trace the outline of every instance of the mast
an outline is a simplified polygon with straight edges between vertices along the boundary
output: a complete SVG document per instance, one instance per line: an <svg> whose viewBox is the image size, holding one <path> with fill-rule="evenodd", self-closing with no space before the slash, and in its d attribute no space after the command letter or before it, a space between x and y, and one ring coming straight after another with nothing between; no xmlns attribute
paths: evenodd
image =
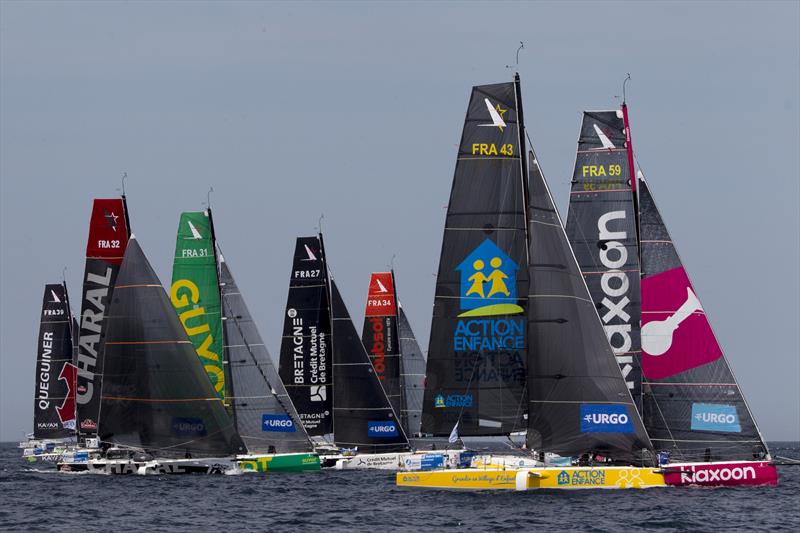
<svg viewBox="0 0 800 533"><path fill-rule="evenodd" d="M528 286L527 260L526 189L522 158L524 147L521 118L518 77L512 82L473 87L461 137L445 224L435 295L427 364L422 433L448 437L457 423L460 436L507 435L524 427L523 413L526 402L526 370L527 345L524 316Z"/></svg>
<svg viewBox="0 0 800 533"><path fill-rule="evenodd" d="M211 207L209 202L206 210L209 225L211 242L211 248L214 255L214 262L217 272L217 284L218 296L220 304L220 320L222 324L221 330L222 350L222 358L223 370L225 374L225 398L224 402L228 407L228 398L235 397L234 384L231 378L231 366L227 351L225 347L227 344L225 322L226 319L223 307L223 283L221 275L221 261L218 252L218 248ZM237 415L236 411L231 404L229 408L234 420L235 425Z"/></svg>
<svg viewBox="0 0 800 533"><path fill-rule="evenodd" d="M407 394L405 364L403 356L401 335L400 334L400 320L399 301L396 284L395 274L393 268L390 268L390 273L392 284L392 292L394 295L394 303L393 310L395 318L394 330L399 358L398 373L399 371L400 404L400 409L398 413L403 427L408 437L413 436L413 432L409 431L408 400Z"/></svg>

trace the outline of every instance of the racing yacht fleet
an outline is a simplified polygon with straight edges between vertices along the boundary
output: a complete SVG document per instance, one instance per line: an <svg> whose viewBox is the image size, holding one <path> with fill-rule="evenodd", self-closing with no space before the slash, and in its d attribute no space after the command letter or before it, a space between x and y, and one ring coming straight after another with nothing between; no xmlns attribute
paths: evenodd
<svg viewBox="0 0 800 533"><path fill-rule="evenodd" d="M400 487L464 490L519 490L751 485L777 485L777 470L728 362L725 358L642 173L635 168L628 108L583 112L566 222L561 218L525 128L519 74L512 81L472 87L456 161L438 269L427 358L423 355L398 296L395 270L371 273L361 337L331 272L322 234L296 238L278 362L269 354L216 238L211 208L180 214L170 287L163 287L132 230L126 198L93 200L80 313L73 317L65 282L45 285L37 349L34 402L34 431L20 446L27 461L55 463L58 470L124 474L295 472L328 468L394 470ZM513 451L491 454L466 448L462 438L525 438Z"/></svg>

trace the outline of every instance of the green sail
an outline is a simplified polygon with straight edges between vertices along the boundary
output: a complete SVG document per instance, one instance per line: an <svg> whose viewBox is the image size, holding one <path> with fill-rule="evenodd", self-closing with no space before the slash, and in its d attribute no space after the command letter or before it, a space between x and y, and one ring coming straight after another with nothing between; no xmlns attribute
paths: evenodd
<svg viewBox="0 0 800 533"><path fill-rule="evenodd" d="M223 340L219 283L212 228L208 212L185 212L181 214L176 243L170 299L219 397L225 400L226 382L223 361Z"/></svg>

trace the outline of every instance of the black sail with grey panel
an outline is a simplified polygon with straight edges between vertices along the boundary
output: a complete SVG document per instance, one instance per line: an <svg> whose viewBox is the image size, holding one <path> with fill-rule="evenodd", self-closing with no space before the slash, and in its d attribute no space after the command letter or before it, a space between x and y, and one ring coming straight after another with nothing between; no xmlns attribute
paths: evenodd
<svg viewBox="0 0 800 533"><path fill-rule="evenodd" d="M653 457L646 451L652 448L641 419L621 373L570 245L551 195L537 162L531 156L530 169L530 285L528 316L529 349L528 388L529 398L527 444L529 448L569 456L595 453L621 462L638 464ZM591 416L611 415L623 423L590 424Z"/></svg>
<svg viewBox="0 0 800 533"><path fill-rule="evenodd" d="M104 442L120 446L144 449L158 457L225 457L246 452L244 444L236 432L233 421L215 391L165 291L135 238L131 237L124 255L106 320L105 363L98 436Z"/></svg>
<svg viewBox="0 0 800 533"><path fill-rule="evenodd" d="M232 407L237 430L244 442L249 453L282 453L312 451L310 440L282 382L231 272L227 261L220 255L220 285L222 300L222 310L226 344L224 349L234 393L228 398Z"/></svg>

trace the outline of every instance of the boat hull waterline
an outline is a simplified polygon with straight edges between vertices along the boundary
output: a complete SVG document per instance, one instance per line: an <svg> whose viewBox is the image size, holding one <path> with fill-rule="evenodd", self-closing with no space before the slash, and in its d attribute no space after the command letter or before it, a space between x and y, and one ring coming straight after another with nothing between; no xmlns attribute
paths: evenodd
<svg viewBox="0 0 800 533"><path fill-rule="evenodd" d="M521 491L543 489L565 489L569 490L592 489L621 489L663 487L667 486L662 471L656 468L615 466L601 467L590 467L505 468L441 470L415 473L398 473L396 477L396 486L405 487L450 490L514 490Z"/></svg>
<svg viewBox="0 0 800 533"><path fill-rule="evenodd" d="M140 461L128 459L91 459L83 461L66 461L58 463L58 470L65 472L87 472L111 474L131 474L150 475L179 474L219 474L240 472L292 472L313 471L321 469L318 455L311 453L289 454L252 455L222 458L185 459L163 459L147 461Z"/></svg>

